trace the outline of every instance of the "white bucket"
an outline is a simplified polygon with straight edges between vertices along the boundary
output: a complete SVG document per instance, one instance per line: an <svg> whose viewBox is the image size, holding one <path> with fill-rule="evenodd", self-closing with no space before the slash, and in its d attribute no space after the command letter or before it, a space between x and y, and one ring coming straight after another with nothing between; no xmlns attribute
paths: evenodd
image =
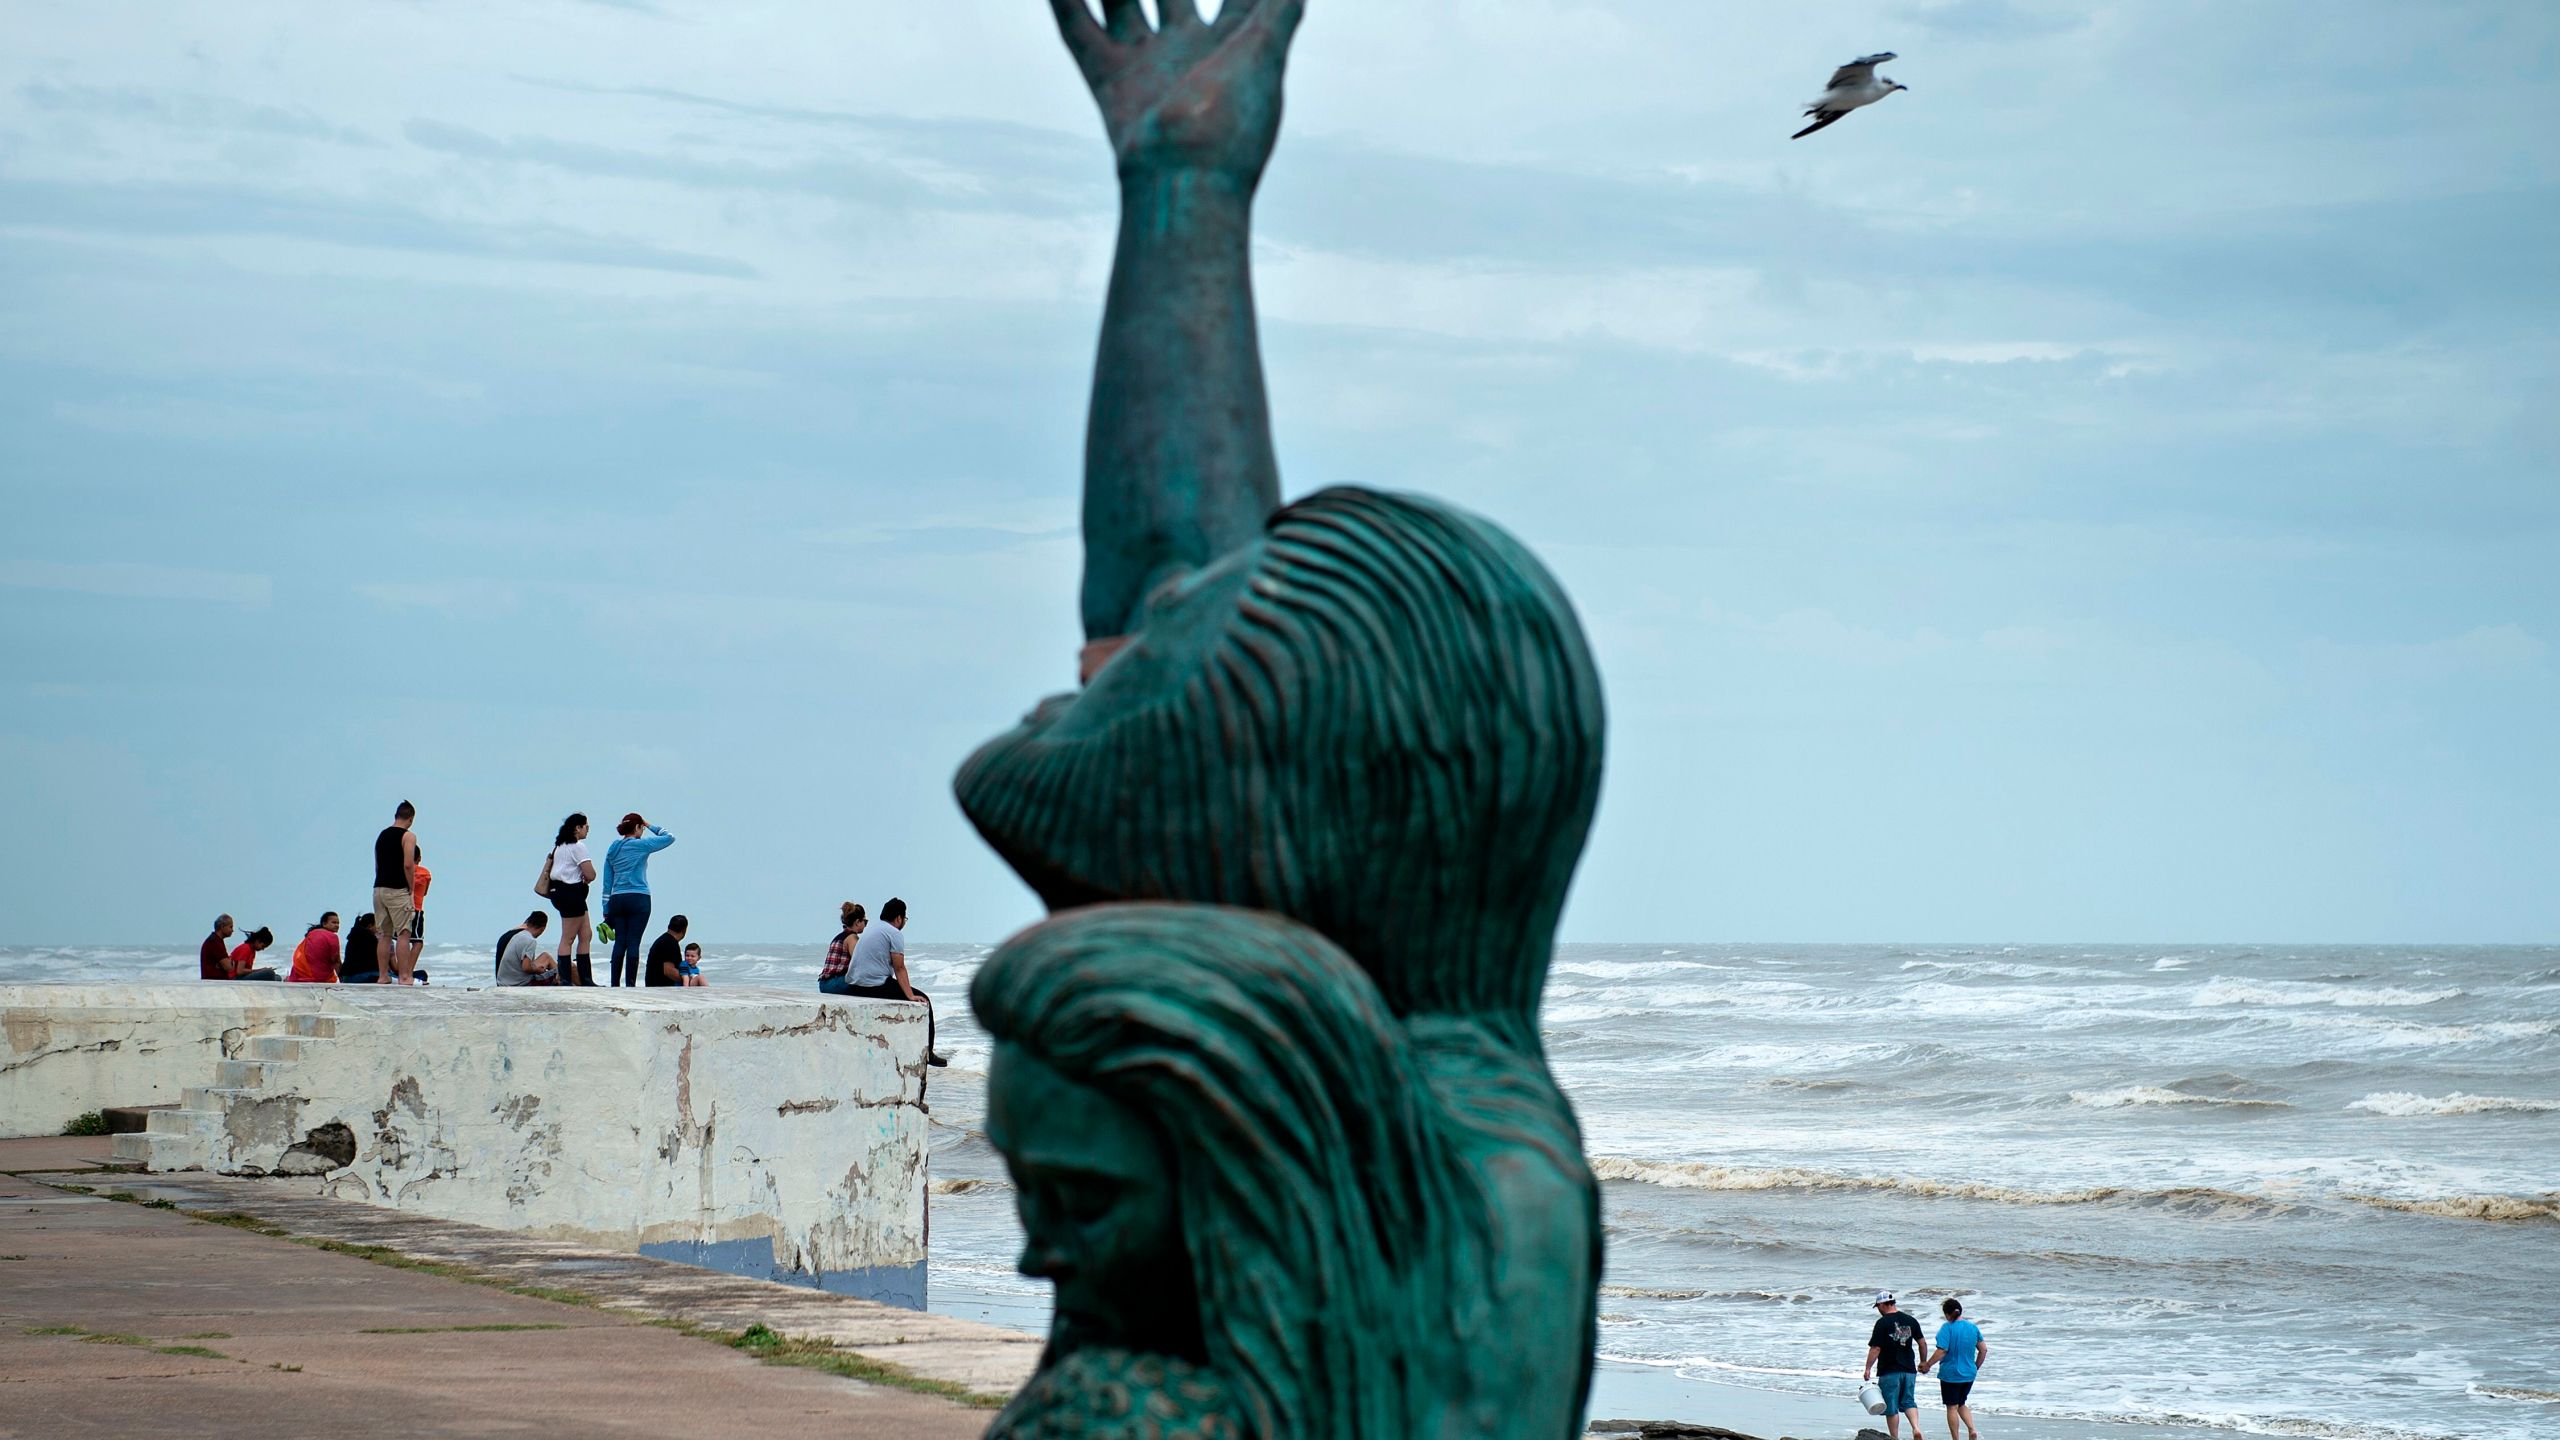
<svg viewBox="0 0 2560 1440"><path fill-rule="evenodd" d="M1886 1411L1886 1403L1880 1386L1873 1381L1869 1381L1861 1386L1858 1392L1858 1401L1869 1415L1884 1415Z"/></svg>

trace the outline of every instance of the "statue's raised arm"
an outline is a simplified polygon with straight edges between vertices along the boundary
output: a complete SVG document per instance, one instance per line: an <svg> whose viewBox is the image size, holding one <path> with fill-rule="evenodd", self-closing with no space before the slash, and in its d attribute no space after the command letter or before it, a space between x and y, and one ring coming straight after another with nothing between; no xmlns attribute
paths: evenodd
<svg viewBox="0 0 2560 1440"><path fill-rule="evenodd" d="M1249 261L1251 203L1279 129L1283 70L1304 0L1227 0L1214 21L1202 18L1195 0L1160 0L1161 24L1151 27L1138 0L1103 0L1099 19L1081 0L1050 0L1062 35L1098 103L1114 152L1120 188L1120 229L1097 358L1085 453L1083 623L1096 660L1131 629L1148 591L1254 539L1278 503L1278 484L1258 345Z"/></svg>
<svg viewBox="0 0 2560 1440"><path fill-rule="evenodd" d="M992 1038L988 1137L1006 1158L1029 1243L1020 1268L1055 1284L1058 1308L1038 1375L995 1422L998 1440L1563 1440L1581 1433L1598 1323L1599 1197L1568 1103L1545 1064L1537 1013L1560 914L1598 799L1606 725L1599 678L1568 597L1529 551L1492 524L1426 496L1340 486L1279 504L1249 275L1251 201L1279 129L1282 70L1304 0L1227 0L1211 22L1188 0L1100 0L1051 0L1060 28L1103 112L1122 186L1119 238L1097 363L1086 455L1085 674L972 755L954 780L963 811L1054 914L991 955L972 983L972 1006Z"/></svg>

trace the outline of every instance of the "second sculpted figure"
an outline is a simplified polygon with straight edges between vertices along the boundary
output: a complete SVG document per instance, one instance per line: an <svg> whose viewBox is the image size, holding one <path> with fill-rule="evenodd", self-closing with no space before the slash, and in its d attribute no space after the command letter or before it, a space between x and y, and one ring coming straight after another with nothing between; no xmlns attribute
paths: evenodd
<svg viewBox="0 0 2560 1440"><path fill-rule="evenodd" d="M1122 220L1096 371L1086 455L1083 682L971 756L956 783L965 812L1054 912L992 955L972 984L972 1005L993 1039L988 1135L1007 1158L1028 1240L1022 1268L1056 1283L1056 1316L1040 1371L989 1431L1001 1437L1234 1437L1238 1440L1559 1440L1577 1434L1590 1377L1599 1257L1596 1191L1570 1110L1545 1065L1535 1020L1558 915L1596 803L1604 729L1599 684L1570 604L1527 551L1487 523L1425 498L1343 488L1280 505L1248 270L1251 202L1278 133L1283 69L1304 0L1226 0L1212 21L1186 0L1160 0L1153 24L1137 0L1051 0L1061 31L1101 108L1119 168Z"/></svg>

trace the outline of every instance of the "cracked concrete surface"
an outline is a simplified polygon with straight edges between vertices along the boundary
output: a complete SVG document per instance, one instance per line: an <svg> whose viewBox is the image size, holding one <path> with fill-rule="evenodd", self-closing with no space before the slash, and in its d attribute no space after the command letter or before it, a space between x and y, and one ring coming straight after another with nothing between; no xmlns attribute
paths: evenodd
<svg viewBox="0 0 2560 1440"><path fill-rule="evenodd" d="M182 1113L155 1119L154 1140L128 1152L162 1170L200 1167L225 1174L322 1173L333 1195L574 1242L615 1247L769 1241L778 1267L803 1273L856 1273L916 1266L924 1259L927 1214L922 1012L918 1007L761 990L428 990L373 986L158 985L0 988L1 1059L39 1078L0 1077L0 1128L41 1128L54 1111L194 1093ZM192 1057L193 1065L147 1064L138 1052ZM112 1041L124 1054L82 1051Z"/></svg>
<svg viewBox="0 0 2560 1440"><path fill-rule="evenodd" d="M248 1215L298 1236L386 1248L413 1259L456 1265L517 1284L576 1290L607 1310L736 1332L758 1322L785 1335L821 1339L917 1375L995 1394L1009 1393L1030 1376L1041 1350L1040 1339L1017 1332L770 1281L750 1279L616 1251L547 1240L327 1198L308 1180L86 1173L25 1178L128 1192L143 1200L165 1200L182 1210Z"/></svg>
<svg viewBox="0 0 2560 1440"><path fill-rule="evenodd" d="M981 1435L991 1413L932 1396L762 1364L728 1347L648 1324L647 1290L602 1269L561 1270L564 1261L682 1272L687 1268L540 1242L310 1196L310 1182L128 1176L88 1171L60 1179L97 1188L162 1189L177 1203L235 1210L273 1207L272 1219L359 1243L426 1242L450 1263L507 1267L531 1283L616 1292L602 1309L532 1298L0 1175L0 1250L10 1256L0 1280L0 1440L87 1440L143 1434L184 1434L194 1440L260 1440L358 1430L437 1439L537 1433L549 1440L819 1434L911 1440L964 1440ZM683 1303L704 1316L746 1312L784 1334L810 1330L724 1276L704 1277L749 1292ZM35 1156L13 1141L0 1143L0 1170ZM775 1285L776 1299L835 1299Z"/></svg>

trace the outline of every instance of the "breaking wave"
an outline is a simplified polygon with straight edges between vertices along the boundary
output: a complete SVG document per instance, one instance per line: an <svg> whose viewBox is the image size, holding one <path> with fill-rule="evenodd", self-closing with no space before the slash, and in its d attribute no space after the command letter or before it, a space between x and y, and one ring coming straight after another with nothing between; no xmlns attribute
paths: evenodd
<svg viewBox="0 0 2560 1440"><path fill-rule="evenodd" d="M2243 1108L2286 1109L2294 1108L2287 1102L2275 1100L2194 1095L2154 1086L2131 1086L2111 1090L2070 1092L2069 1098L2074 1103L2093 1108L2106 1109L2145 1106L2201 1106Z"/></svg>
<svg viewBox="0 0 2560 1440"><path fill-rule="evenodd" d="M2560 1391L2545 1390L2519 1386L2506 1386L2476 1382L2470 1388L2473 1393L2494 1398L2545 1403L2560 1403Z"/></svg>
<svg viewBox="0 0 2560 1440"><path fill-rule="evenodd" d="M1604 1284L1598 1287L1598 1293L1612 1298L1681 1301L1705 1299L1798 1304L1811 1302L1813 1296L1799 1292L1776 1292L1760 1290L1728 1290L1657 1288Z"/></svg>
<svg viewBox="0 0 2560 1440"><path fill-rule="evenodd" d="M2501 1222L2560 1221L2560 1191L2538 1196L2491 1195L2461 1195L2430 1199L2416 1199L2351 1193L2344 1198L2379 1209L2449 1218Z"/></svg>
<svg viewBox="0 0 2560 1440"><path fill-rule="evenodd" d="M2457 988L2425 990L2380 986L2359 986L2330 983L2271 980L2246 982L2216 977L2200 988L2188 1003L2201 1008L2231 1005L2314 1005L2403 1007L2429 1005L2459 997L2463 992Z"/></svg>
<svg viewBox="0 0 2560 1440"><path fill-rule="evenodd" d="M2045 1191L1990 1184L1874 1175L1851 1175L1794 1167L1725 1166L1704 1162L1664 1162L1598 1155L1591 1162L1596 1178L1649 1184L1672 1189L1755 1191L1788 1189L1896 1192L1925 1197L1975 1199L2018 1205L2148 1204L2200 1209L2243 1209L2264 1214L2295 1209L2289 1202L2206 1187L2177 1187L2154 1190L2117 1186Z"/></svg>
<svg viewBox="0 0 2560 1440"><path fill-rule="evenodd" d="M2345 1107L2395 1117L2490 1114L2495 1113L2544 1113L2560 1111L2560 1101L2538 1100L2468 1094L2455 1092L2437 1098L2403 1091L2371 1093Z"/></svg>

